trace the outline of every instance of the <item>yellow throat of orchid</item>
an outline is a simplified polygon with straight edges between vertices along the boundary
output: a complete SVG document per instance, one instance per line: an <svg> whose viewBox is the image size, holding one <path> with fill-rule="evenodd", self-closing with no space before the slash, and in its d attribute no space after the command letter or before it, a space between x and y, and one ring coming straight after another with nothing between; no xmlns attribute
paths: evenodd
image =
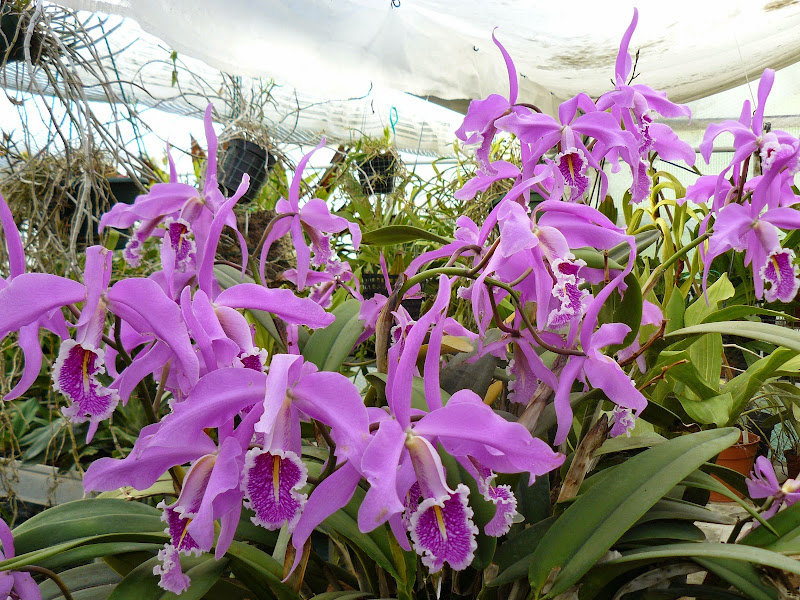
<svg viewBox="0 0 800 600"><path fill-rule="evenodd" d="M273 455L273 487L274 499L277 504L279 502L280 490L280 461L279 457Z"/></svg>
<svg viewBox="0 0 800 600"><path fill-rule="evenodd" d="M433 509L436 517L439 530L443 540L447 540L447 534L444 521L441 507L437 505L433 505Z"/></svg>

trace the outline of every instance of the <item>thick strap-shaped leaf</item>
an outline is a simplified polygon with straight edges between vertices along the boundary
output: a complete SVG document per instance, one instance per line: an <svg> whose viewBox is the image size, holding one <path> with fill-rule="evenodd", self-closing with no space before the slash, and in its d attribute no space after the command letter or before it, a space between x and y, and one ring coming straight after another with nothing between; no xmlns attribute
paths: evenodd
<svg viewBox="0 0 800 600"><path fill-rule="evenodd" d="M362 238L361 243L365 245L373 245L382 246L395 245L422 239L439 243L445 245L453 241L421 228L405 225L391 225L364 233Z"/></svg>
<svg viewBox="0 0 800 600"><path fill-rule="evenodd" d="M349 299L332 311L336 321L323 329L316 330L310 337L303 350L303 355L306 360L315 364L320 370L337 372L348 355L364 329L364 325L359 319L359 314L361 303L354 299Z"/></svg>
<svg viewBox="0 0 800 600"><path fill-rule="evenodd" d="M706 431L673 439L641 453L625 462L616 469L613 485L594 485L582 494L565 511L543 537L532 558L529 579L534 593L539 596L549 578L554 582L546 597L556 596L578 581L611 547L620 537L638 521L670 490L702 464L738 440L739 431L732 428Z"/></svg>

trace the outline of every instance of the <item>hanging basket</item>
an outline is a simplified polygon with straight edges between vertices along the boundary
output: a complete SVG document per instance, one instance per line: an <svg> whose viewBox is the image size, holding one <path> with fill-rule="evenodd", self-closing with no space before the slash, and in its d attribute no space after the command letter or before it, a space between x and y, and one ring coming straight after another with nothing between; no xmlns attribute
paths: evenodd
<svg viewBox="0 0 800 600"><path fill-rule="evenodd" d="M244 173L248 174L250 178L250 185L240 202L249 202L256 198L259 191L265 182L269 172L277 162L277 157L257 144L240 138L236 138L229 141L226 148L219 161L217 170L218 182L228 197L234 194L241 183Z"/></svg>
<svg viewBox="0 0 800 600"><path fill-rule="evenodd" d="M397 158L392 152L386 152L372 157L363 162L358 163L358 171L359 179L363 192L368 195L387 194L393 192L395 185L395 177L397 169Z"/></svg>

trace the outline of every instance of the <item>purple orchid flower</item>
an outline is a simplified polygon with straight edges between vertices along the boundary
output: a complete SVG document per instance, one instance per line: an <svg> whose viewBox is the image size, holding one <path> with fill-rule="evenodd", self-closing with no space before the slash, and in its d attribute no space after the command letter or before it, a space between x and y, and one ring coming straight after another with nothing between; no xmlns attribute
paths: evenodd
<svg viewBox="0 0 800 600"><path fill-rule="evenodd" d="M791 164L786 165L792 174L797 172L800 166L797 160L797 139L783 131L765 132L763 123L765 104L774 82L775 72L771 69L765 69L760 80L757 96L757 106L754 114L750 117L750 102L745 101L740 119L736 121L724 121L718 124L710 124L706 130L700 149L702 155L708 164L715 139L723 132L731 133L734 137L734 146L736 150L729 166L735 168L748 156L756 152L760 153L762 168L765 173L772 170L775 165L782 164L786 158L793 158Z"/></svg>
<svg viewBox="0 0 800 600"><path fill-rule="evenodd" d="M19 328L18 344L22 350L25 363L22 375L12 390L5 396L4 400L11 400L21 397L30 387L38 376L42 365L43 355L39 339L39 332L42 327L64 339L69 337L65 320L61 312L57 311L49 315L42 315L34 322ZM4 198L0 194L0 225L4 233L6 249L9 263L9 279L0 278L0 290L5 289L14 278L25 273L25 259L22 241L12 215ZM9 332L0 331L0 338L5 336Z"/></svg>
<svg viewBox="0 0 800 600"><path fill-rule="evenodd" d="M7 598L15 600L42 600L42 596L39 588L30 573L14 571L1 571L0 576L0 598ZM2 548L0 552L0 561L8 560L15 557L14 542L12 532L4 520L0 519L0 544Z"/></svg>
<svg viewBox="0 0 800 600"><path fill-rule="evenodd" d="M638 203L649 195L650 183L645 160L651 150L655 151L663 158L669 160L681 159L690 165L694 164L696 156L691 146L678 138L669 126L653 122L653 114L658 113L668 118L691 117L689 106L676 104L669 101L664 92L657 92L645 84L629 85L628 80L633 68L633 63L628 50L631 38L638 22L638 11L635 7L633 18L622 39L615 67L615 89L602 95L597 102L597 108L602 111L609 110L616 120L623 123L626 131L632 132L638 143L637 152L628 156L628 161L631 166L634 180L631 188L632 202ZM609 157L612 163L616 163L619 151L615 149Z"/></svg>
<svg viewBox="0 0 800 600"><path fill-rule="evenodd" d="M620 407L629 409L638 414L646 407L647 401L630 378L613 358L602 354L601 349L611 345L620 344L630 330L629 326L619 323L608 323L603 325L589 337L588 343L584 345L585 356L570 356L568 362L561 373L554 401L558 422L555 444L561 444L566 438L572 426L572 411L569 400L570 391L574 382L578 379L583 380L594 388L600 388L609 399Z"/></svg>
<svg viewBox="0 0 800 600"><path fill-rule="evenodd" d="M608 437L614 438L622 435L631 436L631 431L635 426L636 418L632 411L626 408L615 407L613 411L613 423Z"/></svg>
<svg viewBox="0 0 800 600"><path fill-rule="evenodd" d="M325 271L309 271L306 280L306 285L313 287L309 298L324 308L328 309L331 305L333 292L340 287L344 287L359 300L363 300L360 294L347 286L346 282L355 282L350 263L338 261L331 261ZM298 286L299 275L296 269L289 269L283 273L282 278Z"/></svg>
<svg viewBox="0 0 800 600"><path fill-rule="evenodd" d="M109 288L111 257L108 250L95 246L87 250L85 285L68 279L48 274L24 273L16 277L0 293L0 334L18 330L58 311L61 307L83 302L84 306L78 321L75 340L64 342L53 370L54 383L69 399L73 405L64 414L76 421L90 420L89 439L93 435L100 421L108 416L117 400L116 394L100 384L96 376L103 371L103 358L100 343L105 324L106 311L110 311L130 324L139 333L163 341L174 357L178 386L185 391L190 390L199 377L198 361L178 306L166 296L159 285L148 279L133 278L120 281Z"/></svg>
<svg viewBox="0 0 800 600"><path fill-rule="evenodd" d="M800 480L788 479L781 485L778 481L772 465L767 457L759 456L756 461L749 478L745 479L750 497L754 499L773 497L774 501L770 508L761 515L766 519L777 513L781 506L791 506L800 500Z"/></svg>
<svg viewBox="0 0 800 600"><path fill-rule="evenodd" d="M219 520L221 524L220 532L216 544L216 558L220 559L224 555L232 540L239 521L242 504L242 494L239 489L242 467L242 447L235 437L226 437L217 452L205 455L196 460L186 473L178 499L170 506L163 501L157 506L162 509L162 519L167 525L165 532L170 535L170 540L159 554L162 564L154 568L154 574L161 574L160 586L168 591L179 593L187 590L191 580L180 569L179 554L199 554L209 551L214 543L214 521Z"/></svg>
<svg viewBox="0 0 800 600"><path fill-rule="evenodd" d="M729 204L719 211L714 226L714 233L708 243L708 248L703 257L704 263L703 284L705 288L712 261L718 256L731 249L745 252L745 265L752 265L756 298L764 297L770 302L778 300L788 302L792 300L800 287L800 271L794 264L794 251L780 247L779 228L792 230L800 229L800 213L792 208L772 208L761 212L755 203L747 202L743 204ZM764 287L765 282L770 284L766 291Z"/></svg>
<svg viewBox="0 0 800 600"><path fill-rule="evenodd" d="M447 405L423 416L415 424L404 417L393 418L386 415L380 420L378 429L363 454L361 469L370 486L359 511L359 528L366 533L388 520L401 545L407 546L406 531L410 534L414 549L422 556L423 563L435 572L447 561L456 570L463 569L471 563L476 546L475 537L477 530L472 520L472 510L468 504L468 488L461 483L454 490L448 486L441 460L433 445L438 440L451 455L465 458L474 457L489 469L500 466L507 472L529 472L533 477L544 474L562 463L564 458L540 440L533 438L521 424L509 422L496 414L470 390L461 390L451 397ZM506 521L512 501L509 496L501 492L498 496L499 520ZM505 528L494 522L490 531L499 532ZM474 426L479 421L483 426L476 430Z"/></svg>
<svg viewBox="0 0 800 600"><path fill-rule="evenodd" d="M265 240L260 257L260 275L263 282L267 255L272 244L287 233L291 234L297 256L297 271L296 282L299 290L304 289L311 265L326 267L334 262L328 234L341 232L348 229L352 237L354 249L358 249L361 237L360 228L355 224L331 214L325 201L317 198L310 199L301 207L299 206L300 188L304 171L312 155L325 145L326 141L323 137L319 144L299 161L289 189L288 199L281 198L275 206L278 216ZM310 249L303 234L305 230L311 241ZM314 254L312 263L312 249Z"/></svg>
<svg viewBox="0 0 800 600"><path fill-rule="evenodd" d="M204 119L208 149L205 181L201 193L191 185L178 183L174 162L168 152L170 168L170 182L152 186L148 194L139 196L132 205L117 204L99 220L99 232L108 226L125 229L138 224L123 254L126 261L133 266L139 265L144 243L149 237L162 237L161 251L162 263L169 280L174 272L192 272L197 258L204 255L210 227L214 216L226 200L219 189L216 172L217 138L212 125L212 105L208 104ZM236 231L244 258L247 254L246 243L242 235L238 232L235 215L229 213L225 222ZM248 189L249 179L245 178L232 198L234 202L243 196Z"/></svg>
<svg viewBox="0 0 800 600"><path fill-rule="evenodd" d="M495 175L498 169L490 160L491 144L498 129L497 120L506 115L517 112L524 113L528 110L520 106L515 106L518 94L518 82L516 69L508 53L492 32L493 41L502 54L508 71L509 81L509 98L493 94L482 100L475 100L471 101L466 115L462 124L456 132L456 137L468 145L479 144L475 154L480 168L488 175Z"/></svg>
<svg viewBox="0 0 800 600"><path fill-rule="evenodd" d="M601 197L604 197L607 183L598 161L613 149L624 149L626 156L638 156L637 143L632 134L621 129L618 120L608 113L599 111L587 94L580 94L559 105L559 119L540 113L512 113L497 120L497 128L513 133L523 142L534 148L530 160L535 164L550 148L557 147L558 151L554 161L556 167L554 174L560 176L561 185L570 188L569 200L574 201L582 197L590 185L586 171L589 166L597 170L602 179ZM587 136L597 140L597 146L591 153L580 136ZM578 117L578 110L584 112Z"/></svg>

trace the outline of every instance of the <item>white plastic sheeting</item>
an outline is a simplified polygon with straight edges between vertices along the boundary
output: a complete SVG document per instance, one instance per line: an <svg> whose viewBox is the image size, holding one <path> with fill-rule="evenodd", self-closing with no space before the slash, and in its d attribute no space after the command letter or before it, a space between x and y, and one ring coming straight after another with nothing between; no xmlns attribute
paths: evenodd
<svg viewBox="0 0 800 600"><path fill-rule="evenodd" d="M664 90L677 102L708 96L757 76L765 67L782 68L800 59L800 3L795 0L672 0L668 3L582 0L555 2L520 0L395 0L386 0L176 0L58 0L74 8L100 10L132 17L144 28L177 49L228 73L268 77L303 90L334 96L361 96L370 84L449 100L481 97L506 88L505 71L490 37L494 25L516 62L523 79L523 100L547 104L551 96L560 101L582 91L597 96L608 88L620 39L631 19L634 5L639 4L640 20L630 48L641 49L639 81Z"/></svg>
<svg viewBox="0 0 800 600"><path fill-rule="evenodd" d="M281 85L273 89L274 109L268 116L279 138L305 142L324 132L334 142L379 132L389 124L392 106L397 111L396 142L404 150L446 155L460 116L400 92L451 100L468 100L508 90L504 64L490 37L493 27L514 59L521 77L520 101L531 102L552 114L559 102L583 90L595 96L609 89L619 42L632 16L634 3L627 1L536 2L523 0L398 0L340 0L114 0L57 0L65 6L126 16L179 52L196 78L183 80L180 98L170 83L169 49L145 37L115 58L122 79L133 73L151 96L128 90L145 102L184 112L223 82L218 70L242 76L245 90L254 82L246 77L271 77ZM673 101L700 99L747 81L755 81L765 67L780 68L800 60L800 0L714 0L673 0L668 3L641 3L639 24L630 45L632 53L640 50L637 81L667 92ZM798 115L797 77L778 75L779 82L792 78L787 97L770 100L779 115ZM728 96L724 117L738 116L743 91ZM701 101L701 118L720 118L716 102ZM115 48L125 48L132 29L124 28L110 37Z"/></svg>

